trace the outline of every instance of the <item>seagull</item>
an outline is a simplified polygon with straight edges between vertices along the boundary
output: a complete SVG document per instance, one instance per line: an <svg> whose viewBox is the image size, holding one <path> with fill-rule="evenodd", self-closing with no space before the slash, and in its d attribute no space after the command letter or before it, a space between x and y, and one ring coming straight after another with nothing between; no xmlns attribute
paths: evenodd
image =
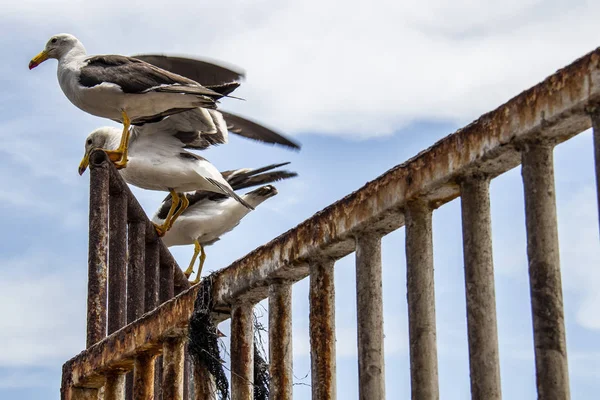
<svg viewBox="0 0 600 400"><path fill-rule="evenodd" d="M193 267L200 253L200 261L197 275L192 284L198 284L206 257L204 247L212 244L219 240L221 236L235 228L251 210L242 206L238 203L222 195L203 191L197 191L193 193L186 193L190 205L179 217L162 239L167 247L194 244L195 250L188 268L184 273L188 278L193 272ZM223 176L235 191L246 188L269 183L297 176L297 173L284 170L271 171L290 163L286 162L255 169L241 169L221 172ZM241 196L245 201L255 207L278 193L275 187L271 185L266 185ZM152 218L153 223L158 224L163 223L171 207L171 196L168 195Z"/></svg>
<svg viewBox="0 0 600 400"><path fill-rule="evenodd" d="M123 130L118 147L106 152L118 168L124 168L128 161L127 156L130 124L141 125L146 123L159 121L168 116L199 107L216 110L216 100L225 96L232 97L219 91L208 88L193 80L157 67L139 59L118 55L104 55L88 56L82 43L72 34L59 34L51 37L43 50L30 61L28 69L32 69L50 58L58 59L58 68L57 72L59 84L66 97L77 107L93 115L106 118L123 123Z"/></svg>
<svg viewBox="0 0 600 400"><path fill-rule="evenodd" d="M227 128L220 112L203 108L195 108L186 112L172 115L158 122L131 127L128 167L119 171L125 181L133 185L147 190L168 191L173 199L162 224L155 226L159 235L163 236L188 205L188 198L182 193L200 190L220 194L226 197L230 197L245 208L253 210L253 206L236 194L222 174L206 159L185 149L191 148L202 149L222 140L223 135L227 136ZM85 153L79 167L80 176L87 169L91 152L96 149L113 149L118 147L122 137L121 129L113 127L101 127L90 133L85 142Z"/></svg>

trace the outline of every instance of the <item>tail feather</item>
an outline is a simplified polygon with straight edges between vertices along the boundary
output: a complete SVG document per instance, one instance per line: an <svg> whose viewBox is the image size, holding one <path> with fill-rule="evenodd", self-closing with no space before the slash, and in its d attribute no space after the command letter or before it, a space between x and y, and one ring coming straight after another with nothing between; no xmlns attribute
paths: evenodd
<svg viewBox="0 0 600 400"><path fill-rule="evenodd" d="M212 178L206 178L209 182L218 188L223 192L234 199L247 208L254 211L254 207L252 206L243 199L233 191L233 190Z"/></svg>
<svg viewBox="0 0 600 400"><path fill-rule="evenodd" d="M234 190L238 190L246 187L269 183L278 180L284 179L295 176L297 174L286 171L277 171L273 173L258 175L264 172L269 171L289 164L289 162L285 162L283 163L273 164L263 167L255 169L246 168L221 172L223 176ZM281 177L277 177L278 174L282 175ZM291 174L290 176L286 176L286 174ZM272 174L272 178L268 176Z"/></svg>

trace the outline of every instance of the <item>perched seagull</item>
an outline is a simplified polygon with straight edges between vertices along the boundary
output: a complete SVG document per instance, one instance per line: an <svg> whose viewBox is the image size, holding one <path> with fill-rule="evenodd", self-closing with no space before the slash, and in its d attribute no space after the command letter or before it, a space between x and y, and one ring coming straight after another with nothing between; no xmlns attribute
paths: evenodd
<svg viewBox="0 0 600 400"><path fill-rule="evenodd" d="M188 278L193 272L193 267L198 256L200 253L200 261L197 275L192 284L198 283L206 257L204 247L212 244L219 240L221 236L235 228L250 211L247 207L243 207L238 203L223 195L202 191L197 191L193 193L186 193L190 205L179 217L162 239L168 247L173 246L194 244L195 248L193 256L188 268L184 273ZM284 170L272 171L274 169L290 163L280 163L257 169L241 169L221 172L223 176L235 191L254 186L261 185L297 176L297 173ZM243 200L255 207L277 194L276 188L271 185L266 185L243 195ZM162 224L171 208L171 196L167 196L160 207L152 218L153 223Z"/></svg>
<svg viewBox="0 0 600 400"><path fill-rule="evenodd" d="M157 233L162 236L168 231L173 223L188 206L188 197L179 194L201 190L230 197L244 208L253 210L253 205L237 195L224 177L209 161L198 155L184 150L188 148L202 149L211 145L215 139L227 134L227 130L224 119L218 111L201 108L195 108L188 111L170 116L159 122L132 127L129 148L129 160L127 168L119 170L125 181L135 186L149 190L168 191L172 197L171 207L165 215L163 224L156 225ZM90 153L96 149L113 149L118 147L122 137L121 129L113 127L103 127L95 130L86 139L84 156L80 164L79 173L83 174L89 163Z"/></svg>
<svg viewBox="0 0 600 400"><path fill-rule="evenodd" d="M188 78L170 72L138 59L117 55L108 55L88 56L82 43L71 34L59 34L51 37L42 51L29 62L29 70L34 68L49 58L58 59L58 80L61 88L68 99L79 108L93 115L107 118L123 123L124 127L118 147L106 152L118 168L126 167L130 124L137 125L158 121L168 116L199 107L215 109L217 99L228 95L203 86L199 83Z"/></svg>

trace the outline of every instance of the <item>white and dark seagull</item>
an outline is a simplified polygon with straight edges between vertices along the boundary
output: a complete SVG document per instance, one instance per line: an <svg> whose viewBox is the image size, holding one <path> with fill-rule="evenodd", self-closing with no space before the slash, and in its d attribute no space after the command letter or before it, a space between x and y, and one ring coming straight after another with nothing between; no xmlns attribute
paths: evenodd
<svg viewBox="0 0 600 400"><path fill-rule="evenodd" d="M93 115L106 118L123 123L123 133L119 145L107 153L118 169L126 166L130 124L140 125L161 120L165 117L199 107L215 109L217 100L227 95L240 84L235 82L219 90L208 88L193 80L163 69L139 59L118 55L103 55L89 56L81 42L71 34L59 34L51 37L42 51L30 61L28 69L32 69L51 57L58 60L57 74L60 87L68 99L77 107Z"/></svg>
<svg viewBox="0 0 600 400"><path fill-rule="evenodd" d="M204 247L212 244L219 240L222 235L234 229L251 210L235 201L222 195L205 191L184 194L188 198L189 206L179 217L162 239L167 246L174 246L194 244L194 253L189 265L184 274L189 278L193 272L195 262L200 254L200 260L196 278L190 283L195 284L199 282L206 255ZM274 170L290 163L280 163L256 169L241 169L222 172L222 176L226 179L233 189L237 190L260 185L265 185L258 188L241 196L243 200L254 207L277 194L276 188L269 183L297 176L297 173L284 170ZM168 195L152 218L154 224L163 224L172 206L172 196Z"/></svg>
<svg viewBox="0 0 600 400"><path fill-rule="evenodd" d="M155 226L159 235L163 236L188 205L187 197L180 194L201 190L230 197L244 208L252 210L253 206L235 193L231 186L218 170L206 159L185 149L204 149L211 145L227 140L227 126L220 112L203 108L195 108L186 112L172 115L158 122L131 127L128 157L129 161L127 168L121 169L120 173L125 181L135 186L149 190L168 191L173 199L171 206L162 223ZM80 164L79 173L83 174L88 165L91 152L96 149L106 149L111 150L118 147L122 139L122 131L115 127L102 127L93 131L86 139L84 156Z"/></svg>

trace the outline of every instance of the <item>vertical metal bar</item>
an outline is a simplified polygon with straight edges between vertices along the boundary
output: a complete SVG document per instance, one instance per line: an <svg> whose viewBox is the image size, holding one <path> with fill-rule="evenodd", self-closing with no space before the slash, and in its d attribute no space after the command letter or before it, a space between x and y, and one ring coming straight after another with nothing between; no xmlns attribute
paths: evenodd
<svg viewBox="0 0 600 400"><path fill-rule="evenodd" d="M143 353L135 357L134 366L133 393L133 399L140 400L154 400L154 366L155 356L147 353Z"/></svg>
<svg viewBox="0 0 600 400"><path fill-rule="evenodd" d="M72 387L68 389L67 388L67 392L61 391L61 400L98 400L99 396L99 392L98 389L88 388L82 388Z"/></svg>
<svg viewBox="0 0 600 400"><path fill-rule="evenodd" d="M144 307L145 312L149 312L159 305L160 264L159 243L159 239L146 241L145 256L145 269L144 278L145 284ZM155 400L162 400L162 394L161 388L162 380L162 356L155 357L155 376L154 381L155 385L154 394Z"/></svg>
<svg viewBox="0 0 600 400"><path fill-rule="evenodd" d="M158 355L160 356L156 357L155 364L155 400L163 400L162 379L163 375L162 371L163 359L162 355Z"/></svg>
<svg viewBox="0 0 600 400"><path fill-rule="evenodd" d="M438 365L437 356L434 280L432 229L432 211L426 203L419 201L407 203L406 216L406 235L407 291L409 326L410 356L411 386L411 395L413 400L439 400Z"/></svg>
<svg viewBox="0 0 600 400"><path fill-rule="evenodd" d="M159 303L161 304L169 300L174 297L174 287L173 278L174 268L172 264L165 262L162 256L160 258L160 274L159 297Z"/></svg>
<svg viewBox="0 0 600 400"><path fill-rule="evenodd" d="M128 258L127 281L127 322L131 323L141 316L144 312L145 302L144 274L145 270L145 237L146 225L145 221L133 220L128 221ZM129 399L135 395L133 388L135 378L133 373L129 372L126 377L126 398Z"/></svg>
<svg viewBox="0 0 600 400"><path fill-rule="evenodd" d="M384 358L383 327L382 273L381 268L381 237L373 232L358 237L356 243L356 265L358 344L359 390L359 396L360 400L374 399L385 399L385 381Z"/></svg>
<svg viewBox="0 0 600 400"><path fill-rule="evenodd" d="M144 311L147 312L151 311L159 305L159 284L160 280L159 273L159 253L158 240L154 240L152 241L146 242L145 257L145 264L144 283L145 287L144 304L145 302Z"/></svg>
<svg viewBox="0 0 600 400"><path fill-rule="evenodd" d="M535 351L538 399L569 399L570 395L561 280L553 163L553 146L548 143L533 142L525 143L522 153L522 176L524 185L530 285Z"/></svg>
<svg viewBox="0 0 600 400"><path fill-rule="evenodd" d="M163 399L176 400L183 400L184 390L184 354L185 338L181 337L173 337L165 340L163 344Z"/></svg>
<svg viewBox="0 0 600 400"><path fill-rule="evenodd" d="M125 397L125 374L121 372L112 372L106 375L106 382L104 388L104 400L123 400Z"/></svg>
<svg viewBox="0 0 600 400"><path fill-rule="evenodd" d="M142 315L144 311L144 306L145 282L144 278L145 266L144 258L146 225L145 221L129 221L129 230L128 239L129 247L128 251L129 253L127 291L127 322L131 323Z"/></svg>
<svg viewBox="0 0 600 400"><path fill-rule="evenodd" d="M127 261L127 201L126 194L122 192L116 193L111 191L109 207L110 208L109 219L109 227L110 231L109 240L108 299L108 333L109 335L122 327L126 324L126 305Z"/></svg>
<svg viewBox="0 0 600 400"><path fill-rule="evenodd" d="M210 373L202 366L193 366L194 380L194 400L216 400L216 387L214 379Z"/></svg>
<svg viewBox="0 0 600 400"><path fill-rule="evenodd" d="M253 305L248 303L241 303L232 306L231 333L231 342L230 346L231 358L231 380L232 400L253 400L254 353L253 348Z"/></svg>
<svg viewBox="0 0 600 400"><path fill-rule="evenodd" d="M310 287L309 291L310 313L310 329L311 367L311 387L313 400L336 400L336 347L335 324L335 297L334 274L334 261L323 264L311 264L310 269Z"/></svg>
<svg viewBox="0 0 600 400"><path fill-rule="evenodd" d="M89 220L89 238L88 271L87 335L86 344L88 348L102 339L106 336L107 273L108 222L109 174L107 163L96 164L91 161L90 174L90 197ZM91 155L96 156L97 152Z"/></svg>
<svg viewBox="0 0 600 400"><path fill-rule="evenodd" d="M183 399L188 400L190 397L190 393L194 393L190 389L190 385L192 380L190 376L192 369L190 368L191 362L190 356L187 350L187 345L186 347L184 343L184 357L183 380Z"/></svg>
<svg viewBox="0 0 600 400"><path fill-rule="evenodd" d="M591 120L592 122L595 165L596 180L597 192L598 215L600 219L600 108L596 105L590 112ZM600 226L600 220L599 222L599 228Z"/></svg>
<svg viewBox="0 0 600 400"><path fill-rule="evenodd" d="M292 287L289 282L273 283L269 289L269 350L270 396L276 399L292 400L293 384L293 375L292 322Z"/></svg>
<svg viewBox="0 0 600 400"><path fill-rule="evenodd" d="M471 396L475 400L501 400L500 371L495 296L491 222L489 188L490 179L485 176L470 176L461 181L461 198L466 300L469 344Z"/></svg>

